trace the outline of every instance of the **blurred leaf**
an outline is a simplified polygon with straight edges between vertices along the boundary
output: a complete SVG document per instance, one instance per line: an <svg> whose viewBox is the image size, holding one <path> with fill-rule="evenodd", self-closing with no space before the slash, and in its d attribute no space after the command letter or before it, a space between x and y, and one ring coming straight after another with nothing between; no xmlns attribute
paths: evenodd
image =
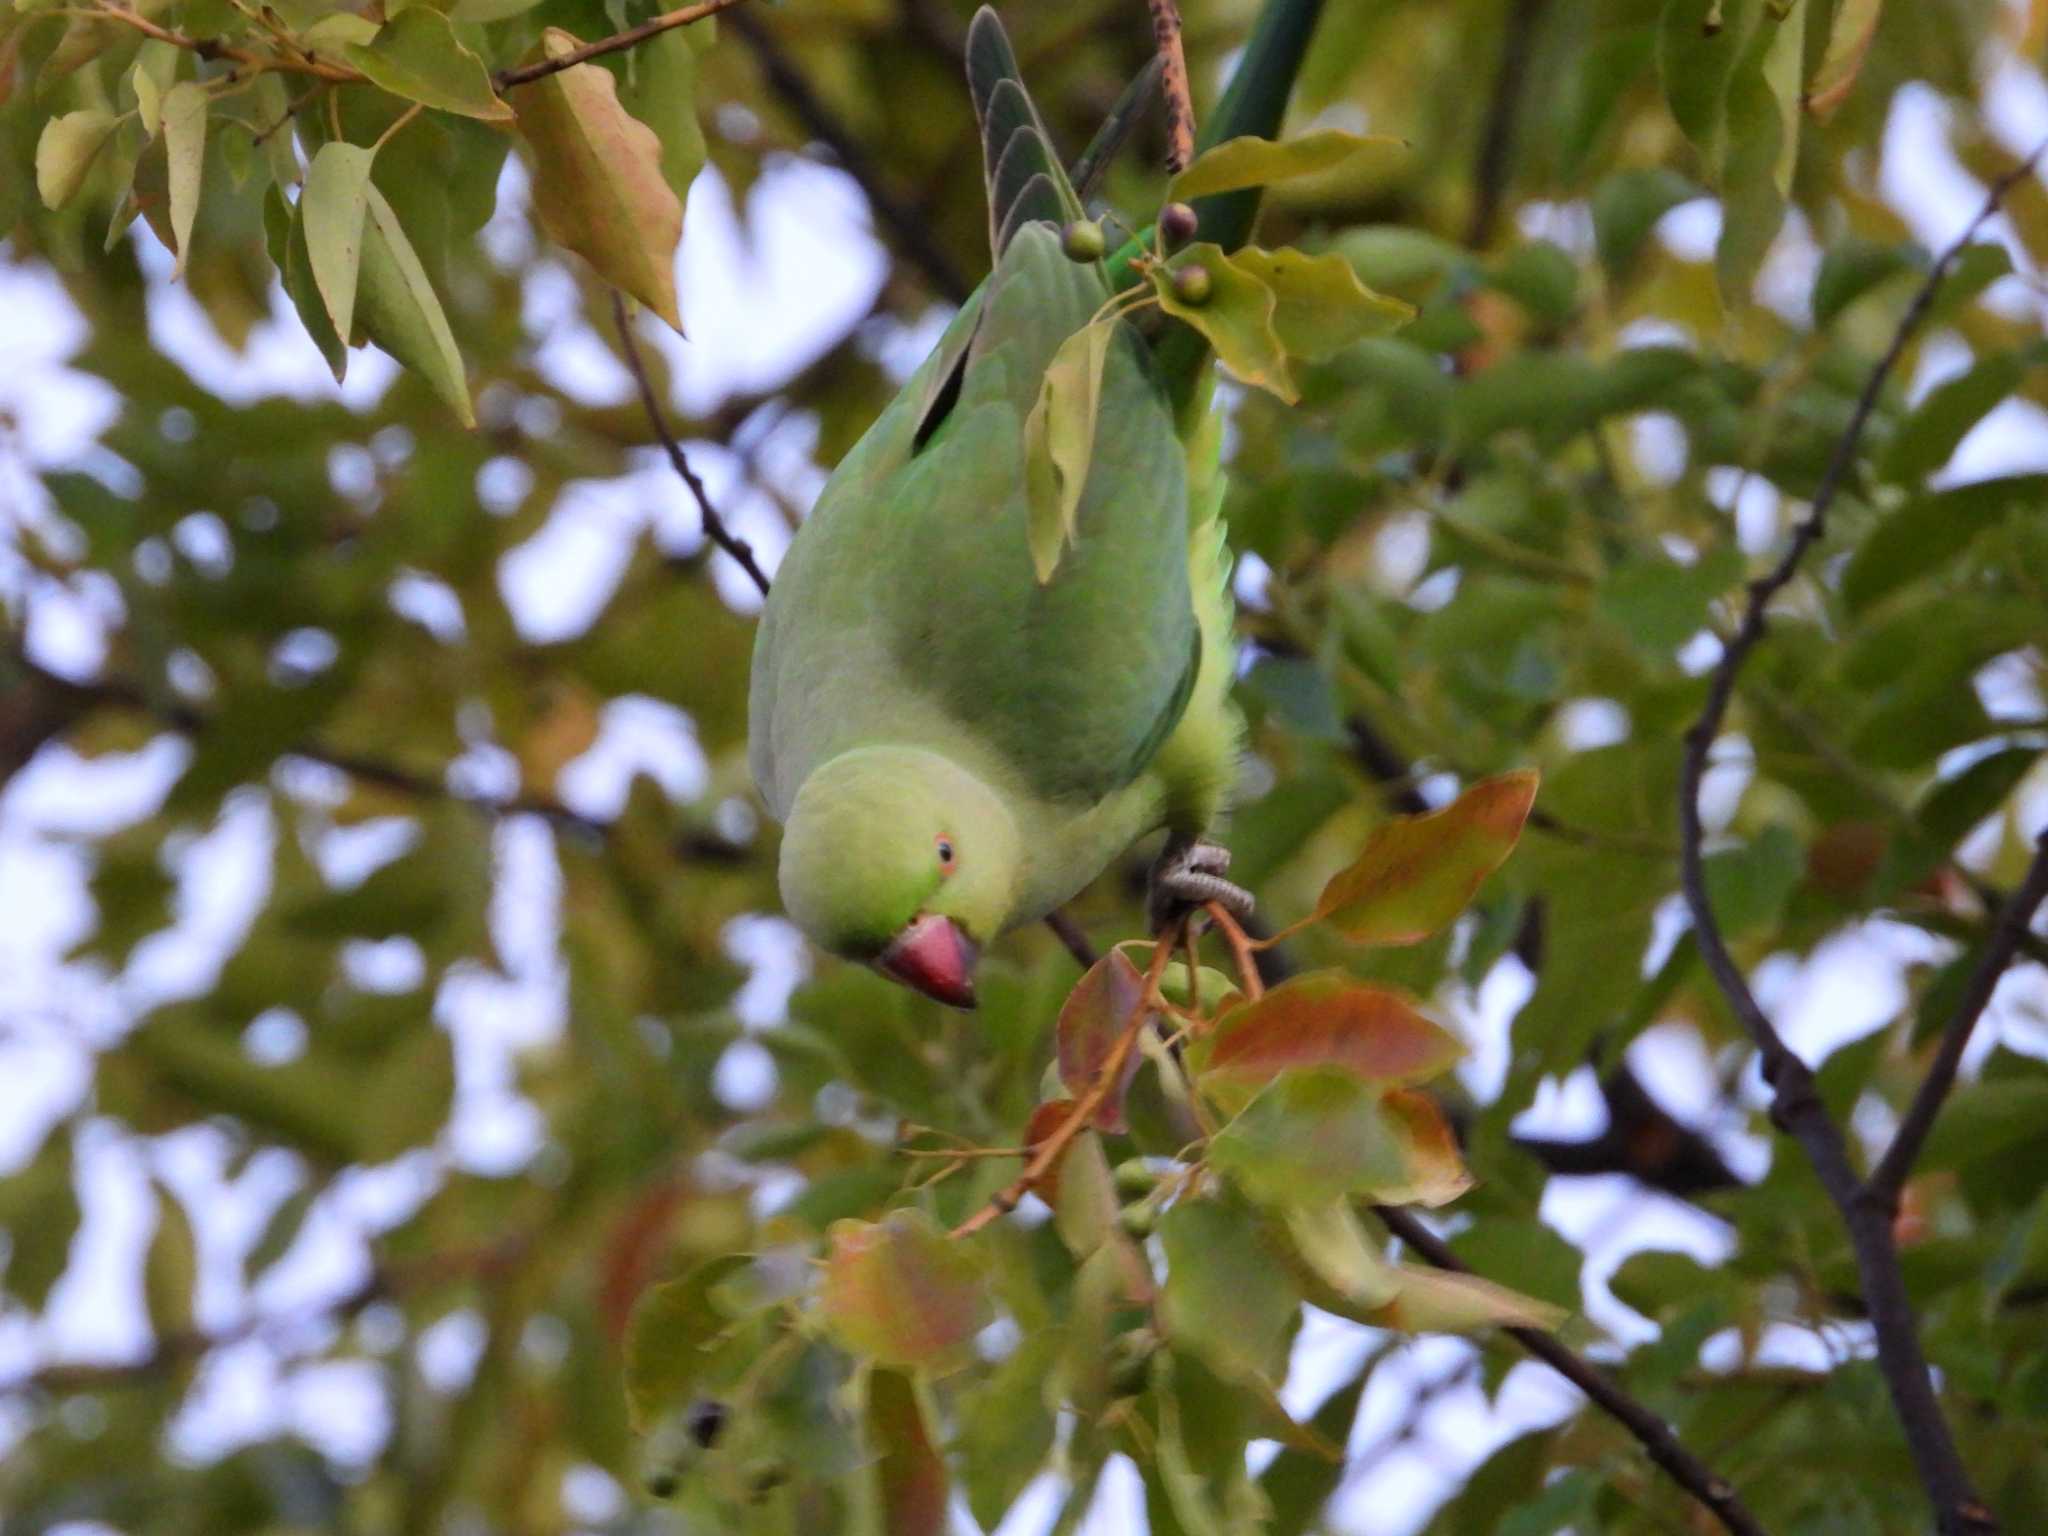
<svg viewBox="0 0 2048 1536"><path fill-rule="evenodd" d="M1182 1200L1169 1209L1159 1223L1158 1236L1166 1257L1167 1275L1162 1301L1162 1320L1170 1336L1228 1379L1276 1382L1284 1375L1287 1343L1296 1323L1299 1297L1253 1219L1242 1207L1211 1200Z"/></svg>
<svg viewBox="0 0 2048 1536"><path fill-rule="evenodd" d="M944 1372L963 1363L973 1337L984 1321L985 1302L978 1264L965 1244L951 1241L919 1211L899 1208L877 1223L844 1220L833 1225L822 1296L823 1314L836 1335L852 1353L898 1369Z"/></svg>
<svg viewBox="0 0 2048 1536"><path fill-rule="evenodd" d="M30 1309L41 1311L54 1284L65 1272L82 1213L75 1193L72 1146L68 1128L61 1126L45 1140L32 1162L0 1179L0 1232L7 1234L6 1293Z"/></svg>
<svg viewBox="0 0 2048 1536"><path fill-rule="evenodd" d="M150 1325L159 1342L187 1333L192 1327L199 1266L197 1243L192 1224L181 1202L162 1184L155 1185L157 1220L144 1263L144 1289Z"/></svg>
<svg viewBox="0 0 2048 1536"><path fill-rule="evenodd" d="M702 1368L708 1349L732 1321L717 1310L712 1295L721 1284L746 1268L749 1259L735 1255L707 1260L681 1278L649 1287L634 1303L624 1342L624 1381L631 1424L636 1432L646 1434L664 1414L685 1404Z"/></svg>
<svg viewBox="0 0 2048 1536"><path fill-rule="evenodd" d="M1080 979L1062 1006L1056 1028L1057 1054L1060 1077L1070 1096L1078 1100L1091 1089L1114 1048L1136 1014L1144 995L1144 979L1120 948L1109 952ZM1141 1057L1136 1050L1130 1052L1116 1087L1104 1099L1090 1121L1099 1130L1119 1133L1123 1128L1122 1098Z"/></svg>
<svg viewBox="0 0 2048 1536"><path fill-rule="evenodd" d="M1840 0L1831 19L1825 53L1806 93L1806 106L1816 118L1825 121L1837 111L1854 87L1874 39L1883 8L1883 0Z"/></svg>
<svg viewBox="0 0 2048 1536"><path fill-rule="evenodd" d="M931 1442L915 1385L909 1377L888 1369L869 1374L867 1390L867 1435L876 1455L875 1472L880 1495L883 1529L893 1536L942 1536L947 1529L948 1480L945 1466Z"/></svg>
<svg viewBox="0 0 2048 1536"><path fill-rule="evenodd" d="M112 113L96 109L84 109L51 119L43 130L36 149L35 166L37 190L45 206L53 209L65 206L76 196L115 129L117 121Z"/></svg>
<svg viewBox="0 0 2048 1536"><path fill-rule="evenodd" d="M1273 330L1289 355L1309 361L1321 361L1365 338L1396 329L1414 315L1413 307L1365 288L1352 265L1335 253L1311 257L1296 249L1267 250L1249 246L1233 254L1232 263L1274 293Z"/></svg>

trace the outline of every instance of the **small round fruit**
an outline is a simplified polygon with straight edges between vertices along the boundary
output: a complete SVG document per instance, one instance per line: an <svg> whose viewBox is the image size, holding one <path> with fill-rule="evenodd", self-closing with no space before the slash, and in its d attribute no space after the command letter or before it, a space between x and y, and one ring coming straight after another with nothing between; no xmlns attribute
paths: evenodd
<svg viewBox="0 0 2048 1536"><path fill-rule="evenodd" d="M1208 302L1213 290L1213 281L1207 268L1197 264L1192 264L1176 269L1173 273L1173 285L1176 298L1182 303L1192 307L1198 307Z"/></svg>
<svg viewBox="0 0 2048 1536"><path fill-rule="evenodd" d="M1198 226L1196 213L1189 204L1182 202L1168 203L1162 210L1159 219L1159 231L1168 248L1184 245L1195 236Z"/></svg>
<svg viewBox="0 0 2048 1536"><path fill-rule="evenodd" d="M1106 240L1101 223L1091 220L1077 220L1066 225L1062 233L1062 250L1070 260L1082 263L1094 262L1102 259L1106 251Z"/></svg>

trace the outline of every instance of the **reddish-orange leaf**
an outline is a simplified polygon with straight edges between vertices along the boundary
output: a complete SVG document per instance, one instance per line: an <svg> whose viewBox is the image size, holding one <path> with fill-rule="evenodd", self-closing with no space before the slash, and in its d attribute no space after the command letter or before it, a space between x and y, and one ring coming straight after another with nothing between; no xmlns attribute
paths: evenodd
<svg viewBox="0 0 2048 1536"><path fill-rule="evenodd" d="M1487 876L1504 861L1517 842L1537 791L1538 775L1526 769L1479 782L1448 806L1427 815L1396 818L1375 829L1355 862L1330 880L1320 897L1312 920L1326 920L1351 943L1397 945L1416 943L1445 927L1464 909Z"/></svg>
<svg viewBox="0 0 2048 1536"><path fill-rule="evenodd" d="M1056 1032L1059 1075L1068 1093L1078 1100L1089 1092L1139 1006L1144 993L1144 978L1121 950L1112 950L1083 976L1070 993L1060 1013ZM1128 1051L1117 1080L1093 1114L1091 1122L1097 1129L1116 1134L1124 1129L1123 1104L1125 1093L1140 1059L1138 1051Z"/></svg>
<svg viewBox="0 0 2048 1536"><path fill-rule="evenodd" d="M1205 1086L1216 1079L1253 1087L1290 1068L1335 1067L1372 1083L1401 1086L1437 1076L1461 1058L1463 1047L1452 1034L1422 1014L1410 999L1395 990L1359 981L1340 971L1321 971L1296 978L1225 1014L1203 1052L1200 1067Z"/></svg>
<svg viewBox="0 0 2048 1536"><path fill-rule="evenodd" d="M1032 1154L1069 1119L1075 1109L1075 1101L1062 1098L1041 1103L1033 1111L1025 1128L1024 1145L1028 1154ZM1060 1163L1064 1160L1064 1152L1042 1176L1031 1183L1031 1190L1049 1205L1057 1207L1058 1200Z"/></svg>
<svg viewBox="0 0 2048 1536"><path fill-rule="evenodd" d="M920 1211L899 1208L877 1224L845 1219L832 1225L822 1300L824 1314L834 1333L851 1353L900 1370L942 1370L962 1362L986 1315L977 1262L966 1245L952 1242Z"/></svg>

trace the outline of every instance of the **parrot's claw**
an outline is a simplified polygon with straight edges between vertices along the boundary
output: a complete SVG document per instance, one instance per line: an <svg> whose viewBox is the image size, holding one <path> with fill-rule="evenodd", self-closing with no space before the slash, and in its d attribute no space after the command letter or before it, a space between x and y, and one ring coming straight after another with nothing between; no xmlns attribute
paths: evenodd
<svg viewBox="0 0 2048 1536"><path fill-rule="evenodd" d="M1148 920L1154 934L1170 932L1194 911L1214 901L1242 922L1251 916L1255 903L1251 893L1223 877L1232 859L1229 850L1219 844L1200 841L1169 844L1152 866L1149 883Z"/></svg>

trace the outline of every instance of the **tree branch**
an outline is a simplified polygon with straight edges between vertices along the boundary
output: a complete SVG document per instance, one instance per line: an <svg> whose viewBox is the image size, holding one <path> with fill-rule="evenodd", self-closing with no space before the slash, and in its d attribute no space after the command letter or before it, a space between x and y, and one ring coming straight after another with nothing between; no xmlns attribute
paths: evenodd
<svg viewBox="0 0 2048 1536"><path fill-rule="evenodd" d="M631 327L622 295L615 289L611 297L615 328L629 368L634 378L647 418L677 474L682 478L699 506L705 536L739 564L765 598L769 590L769 578L761 568L750 544L732 533L713 506L700 478L695 474L665 418Z"/></svg>
<svg viewBox="0 0 2048 1536"><path fill-rule="evenodd" d="M973 289L948 253L933 237L928 220L891 191L879 168L856 139L823 102L766 25L750 13L735 13L729 25L754 51L768 84L789 108L810 135L831 149L844 171L860 186L879 222L942 296L956 304L963 303Z"/></svg>
<svg viewBox="0 0 2048 1536"><path fill-rule="evenodd" d="M1705 966L1758 1048L1762 1073L1773 1090L1772 1119L1797 1139L1849 1231L1868 1313L1876 1334L1879 1364L1943 1536L1971 1536L1997 1530L1996 1520L1975 1492L1934 1391L1898 1260L1890 1212L1866 1197L1850 1163L1846 1141L1816 1091L1811 1070L1792 1052L1758 1003L1720 930L1708 897L1700 795L1710 750L1721 729L1742 667L1765 633L1767 606L1795 578L1806 555L1824 535L1828 515L1855 463L1861 442L1887 383L1957 260L2014 187L2031 175L2048 141L1992 184L1981 211L1938 259L1904 313L1887 349L1873 369L1816 488L1807 516L1799 522L1777 564L1750 585L1742 617L1712 674L1705 707L1685 738L1680 791L1681 884Z"/></svg>
<svg viewBox="0 0 2048 1536"><path fill-rule="evenodd" d="M1175 0L1147 0L1157 52L1162 62L1161 80L1165 102L1168 143L1166 166L1169 175L1177 174L1193 159L1195 142L1195 120L1182 38L1182 24Z"/></svg>
<svg viewBox="0 0 2048 1536"><path fill-rule="evenodd" d="M2036 851L2026 877L2005 904L1933 1060L1885 1154L1864 1184L1864 1199L1876 1203L1888 1216L1895 1214L1901 1190L1951 1088L1974 1028L2025 938L2034 915L2048 897L2048 825L2036 835Z"/></svg>
<svg viewBox="0 0 2048 1536"><path fill-rule="evenodd" d="M1474 171L1475 198L1465 240L1467 247L1482 248L1489 242L1497 224L1511 170L1515 131L1526 89L1528 55L1536 23L1548 0L1515 0L1506 19L1500 57L1489 102Z"/></svg>
<svg viewBox="0 0 2048 1536"><path fill-rule="evenodd" d="M493 84L501 91L533 82L603 55L631 48L665 31L704 19L739 4L742 0L702 0L698 3L659 15L640 25L580 47L562 55L498 71L493 76Z"/></svg>
<svg viewBox="0 0 2048 1536"><path fill-rule="evenodd" d="M1531 1354L1549 1365L1631 1433L1654 1463L1703 1505L1735 1536L1765 1536L1764 1528L1743 1503L1731 1485L1685 1447L1666 1422L1633 1397L1604 1372L1566 1347L1548 1332L1511 1325L1503 1330ZM1396 1207L1374 1207L1375 1214L1402 1242L1438 1268L1464 1273L1471 1269L1413 1213Z"/></svg>

